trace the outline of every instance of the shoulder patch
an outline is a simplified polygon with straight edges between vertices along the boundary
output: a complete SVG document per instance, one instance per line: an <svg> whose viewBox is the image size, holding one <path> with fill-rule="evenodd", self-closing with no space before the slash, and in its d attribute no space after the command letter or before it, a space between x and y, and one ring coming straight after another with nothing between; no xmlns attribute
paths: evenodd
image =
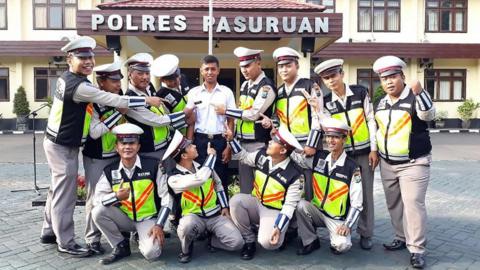
<svg viewBox="0 0 480 270"><path fill-rule="evenodd" d="M257 166L259 167L263 167L267 159L264 155L260 155L260 156L257 162Z"/></svg>
<svg viewBox="0 0 480 270"><path fill-rule="evenodd" d="M170 93L165 96L165 100L171 104L173 104L175 101L175 97Z"/></svg>
<svg viewBox="0 0 480 270"><path fill-rule="evenodd" d="M353 175L353 179L355 182L356 183L362 182L361 181L361 174L359 170L357 169L355 173Z"/></svg>
<svg viewBox="0 0 480 270"><path fill-rule="evenodd" d="M317 97L321 97L322 95L322 91L319 85L315 82L312 87L315 92Z"/></svg>
<svg viewBox="0 0 480 270"><path fill-rule="evenodd" d="M273 90L271 86L267 85L263 86L262 86L260 90L261 90L261 98L265 99L267 96L269 91L272 90Z"/></svg>
<svg viewBox="0 0 480 270"><path fill-rule="evenodd" d="M65 82L62 77L58 78L56 85L55 95L60 99L63 100L64 96L65 88Z"/></svg>
<svg viewBox="0 0 480 270"><path fill-rule="evenodd" d="M315 164L314 170L319 171L324 171L325 165L326 165L326 161L323 159L319 159L316 165Z"/></svg>

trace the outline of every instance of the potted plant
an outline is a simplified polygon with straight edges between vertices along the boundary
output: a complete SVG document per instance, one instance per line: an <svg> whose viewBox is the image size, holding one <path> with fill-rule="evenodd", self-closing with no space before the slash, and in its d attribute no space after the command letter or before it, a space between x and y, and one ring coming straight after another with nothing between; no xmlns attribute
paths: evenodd
<svg viewBox="0 0 480 270"><path fill-rule="evenodd" d="M448 112L445 110L441 110L437 112L436 112L434 120L435 122L435 127L438 128L444 128L445 126L445 120L448 116Z"/></svg>
<svg viewBox="0 0 480 270"><path fill-rule="evenodd" d="M457 109L457 111L462 121L462 128L468 128L470 125L470 121L473 117L475 111L479 108L480 108L480 103L474 102L473 99L466 99Z"/></svg>
<svg viewBox="0 0 480 270"><path fill-rule="evenodd" d="M28 100L27 101L25 89L21 86L20 86L15 94L13 104L13 113L17 115L17 117L16 126L17 130L26 130L27 128L27 121L26 117L30 112Z"/></svg>

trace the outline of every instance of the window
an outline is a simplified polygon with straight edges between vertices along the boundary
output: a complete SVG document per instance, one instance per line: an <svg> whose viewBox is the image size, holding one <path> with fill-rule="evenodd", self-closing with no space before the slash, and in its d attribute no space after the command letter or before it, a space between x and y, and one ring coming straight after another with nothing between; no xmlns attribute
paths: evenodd
<svg viewBox="0 0 480 270"><path fill-rule="evenodd" d="M7 4L6 0L0 0L0 29L7 29Z"/></svg>
<svg viewBox="0 0 480 270"><path fill-rule="evenodd" d="M55 68L34 68L35 92L35 101L45 101L49 96L53 96L56 88L56 84L58 79L67 69Z"/></svg>
<svg viewBox="0 0 480 270"><path fill-rule="evenodd" d="M400 0L358 0L358 32L400 32Z"/></svg>
<svg viewBox="0 0 480 270"><path fill-rule="evenodd" d="M381 86L380 80L377 74L371 69L358 69L357 72L357 84L366 87L369 91L369 95L372 99L376 89L380 86Z"/></svg>
<svg viewBox="0 0 480 270"><path fill-rule="evenodd" d="M324 13L335 13L335 0L306 0L307 3L317 4L318 5L322 5L326 7Z"/></svg>
<svg viewBox="0 0 480 270"><path fill-rule="evenodd" d="M0 68L0 101L9 101L9 69L7 68Z"/></svg>
<svg viewBox="0 0 480 270"><path fill-rule="evenodd" d="M437 101L461 101L465 100L466 78L466 70L464 69L453 70L449 69L426 69L425 72L425 86L427 90L433 99Z"/></svg>
<svg viewBox="0 0 480 270"><path fill-rule="evenodd" d="M467 0L426 0L426 17L425 32L466 32L467 27Z"/></svg>
<svg viewBox="0 0 480 270"><path fill-rule="evenodd" d="M77 0L33 0L34 29L75 29L76 25Z"/></svg>

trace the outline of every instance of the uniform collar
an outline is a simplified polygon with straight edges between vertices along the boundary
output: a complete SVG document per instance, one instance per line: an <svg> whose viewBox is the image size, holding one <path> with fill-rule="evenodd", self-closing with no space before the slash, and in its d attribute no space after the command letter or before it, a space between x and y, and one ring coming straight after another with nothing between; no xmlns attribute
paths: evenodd
<svg viewBox="0 0 480 270"><path fill-rule="evenodd" d="M274 166L273 167L272 161L270 156L268 156L269 165L270 171L272 171L278 168L282 168L280 169L285 170L290 161L290 158L288 157L284 160L278 163Z"/></svg>
<svg viewBox="0 0 480 270"><path fill-rule="evenodd" d="M398 99L397 102L400 100L404 99L408 96L410 92L410 88L406 85L405 85L404 89L403 89L401 94ZM391 99L389 95L388 94L382 99L386 100L384 101L390 105L392 105L394 104Z"/></svg>
<svg viewBox="0 0 480 270"><path fill-rule="evenodd" d="M251 80L249 80L247 86L248 84L248 88L251 88L253 86L258 85L263 78L265 78L265 74L263 70L259 75L255 80L256 81L251 82Z"/></svg>
<svg viewBox="0 0 480 270"><path fill-rule="evenodd" d="M352 91L351 90L348 85L344 84L345 88L345 96L347 97L352 96L354 95ZM338 100L342 100L342 98L337 95L334 91L330 92L332 93L332 102L334 102Z"/></svg>
<svg viewBox="0 0 480 270"><path fill-rule="evenodd" d="M131 171L135 169L135 167L139 167L137 168L142 169L140 158L137 154L136 159L134 166L133 165L132 169L129 169L125 167L124 166L122 161L118 162L120 163L118 169L119 170L123 169L125 171Z"/></svg>
<svg viewBox="0 0 480 270"><path fill-rule="evenodd" d="M344 166L345 160L347 156L345 151L344 150L338 159L334 164L332 164L332 160L331 158L332 154L330 152L325 159L326 162L328 162L329 170L329 172L333 171L337 166L342 167Z"/></svg>
<svg viewBox="0 0 480 270"><path fill-rule="evenodd" d="M218 83L217 81L217 83L212 92L213 92L220 89L220 85ZM205 87L205 83L202 83L201 88L202 86L202 91L207 91L208 93L208 89Z"/></svg>
<svg viewBox="0 0 480 270"><path fill-rule="evenodd" d="M294 81L291 85L290 87L293 88L291 89L289 89L289 88L285 82L284 85L285 90L292 90L301 78L299 78L301 77L297 75Z"/></svg>
<svg viewBox="0 0 480 270"><path fill-rule="evenodd" d="M177 163L176 165L176 169L177 169L181 172L187 174L192 174L192 172L184 167ZM200 164L194 161L193 160L193 165L195 169L195 171L198 171L200 168L201 167Z"/></svg>

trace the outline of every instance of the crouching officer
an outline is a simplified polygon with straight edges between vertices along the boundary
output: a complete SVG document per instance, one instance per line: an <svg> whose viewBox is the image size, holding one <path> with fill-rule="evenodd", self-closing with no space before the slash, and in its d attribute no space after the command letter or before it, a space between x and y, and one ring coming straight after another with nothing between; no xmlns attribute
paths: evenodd
<svg viewBox="0 0 480 270"><path fill-rule="evenodd" d="M395 237L391 244L383 244L386 250L398 250L407 248L411 254L411 265L415 268L423 268L425 264L424 256L426 241L426 227L427 217L425 203L425 198L430 175L431 153L432 146L427 128L427 121L432 121L436 113L433 103L428 94L416 80L410 87L405 84L405 77L402 70L407 65L400 58L393 56L385 56L376 60L372 69L379 75L382 86L386 94L375 106L375 117L378 127L376 135L379 153L381 158L380 169L387 205L395 232Z"/></svg>
<svg viewBox="0 0 480 270"><path fill-rule="evenodd" d="M242 259L248 260L252 259L256 251L255 240L255 235L250 226L259 224L258 235L258 242L266 249L271 250L279 248L284 241L285 233L301 195L301 188L304 178L301 170L289 157L293 150L302 150L303 148L293 135L281 125L279 130L275 130L269 143L268 147L251 153L246 152L234 138L232 132L227 129L226 136L235 156L243 163L255 168L254 188L251 194L237 194L230 199L232 219L242 233L245 243L241 253Z"/></svg>
<svg viewBox="0 0 480 270"><path fill-rule="evenodd" d="M170 211L171 203L165 178L158 160L145 157L140 158L137 154L140 148L139 135L143 133L142 128L129 123L116 126L112 131L117 137L116 149L120 156L120 162L115 162L107 166L97 185L95 193L95 206L93 210L93 220L114 250L110 255L100 260L101 264L109 264L119 260L131 254L129 240L123 237L122 232L138 232L139 240L139 250L147 260L152 260L160 256L164 241L163 227Z"/></svg>
<svg viewBox="0 0 480 270"><path fill-rule="evenodd" d="M180 132L176 131L173 139L165 153L164 159L171 157L177 162L176 166L169 175L168 180L169 191L175 196L175 202L181 205L175 209L181 210L181 218L177 229L177 233L181 243L181 252L178 257L179 262L183 263L187 263L191 260L193 249L193 243L196 236L208 230L211 235L208 242L208 249L212 252L216 248L232 251L241 249L244 243L242 236L237 228L230 219L228 200L220 179L213 169L215 164L216 154L215 150L211 148L209 142L207 151L208 157L202 166L194 161L198 154L196 146L184 137Z"/></svg>
<svg viewBox="0 0 480 270"><path fill-rule="evenodd" d="M302 247L297 250L297 255L306 255L319 248L320 244L315 229L325 223L330 235L330 248L333 253L338 255L349 250L352 245L351 240L351 229L357 220L362 209L362 186L360 169L353 159L347 157L344 147L350 127L338 119L326 118L321 122L326 136L326 142L330 153L320 151L313 157L306 158L305 155L293 153L291 157L301 167L313 170L312 182L313 196L311 201L302 200L298 203L296 214L299 235L302 241Z"/></svg>

